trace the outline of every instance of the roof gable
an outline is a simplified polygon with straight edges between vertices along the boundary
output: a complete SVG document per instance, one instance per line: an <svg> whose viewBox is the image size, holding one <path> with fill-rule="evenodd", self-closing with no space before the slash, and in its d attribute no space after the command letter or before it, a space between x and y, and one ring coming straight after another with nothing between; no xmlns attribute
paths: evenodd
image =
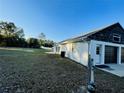
<svg viewBox="0 0 124 93"><path fill-rule="evenodd" d="M124 30L119 23L115 23L117 24L112 25L97 32L92 34L87 37L89 39L97 40L98 41L102 41L115 43L119 43L124 44ZM115 34L119 36L120 36L120 38L119 42L115 41L114 38Z"/></svg>
<svg viewBox="0 0 124 93"><path fill-rule="evenodd" d="M71 38L63 41L59 43L75 42L77 41L88 40L93 39L97 40L101 40L104 41L102 39L98 39L99 34L100 35L102 34L99 33L102 33L104 36L109 34L110 33L112 33L113 30L113 33L119 33L124 35L124 30L122 26L118 23L113 23L115 24L110 25L98 30L93 31L81 36L75 38ZM106 37L101 37L101 36L99 38L104 38ZM105 34L103 34L103 33L104 33ZM97 37L97 38L96 39L96 37ZM110 32L109 32L109 31L110 31Z"/></svg>

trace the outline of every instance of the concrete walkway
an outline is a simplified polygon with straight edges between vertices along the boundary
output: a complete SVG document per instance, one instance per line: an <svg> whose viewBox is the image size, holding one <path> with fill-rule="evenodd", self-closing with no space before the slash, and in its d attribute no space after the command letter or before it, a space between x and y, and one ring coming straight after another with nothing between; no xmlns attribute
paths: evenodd
<svg viewBox="0 0 124 93"><path fill-rule="evenodd" d="M124 64L105 64L111 68L100 68L101 70L111 73L120 77L124 77Z"/></svg>

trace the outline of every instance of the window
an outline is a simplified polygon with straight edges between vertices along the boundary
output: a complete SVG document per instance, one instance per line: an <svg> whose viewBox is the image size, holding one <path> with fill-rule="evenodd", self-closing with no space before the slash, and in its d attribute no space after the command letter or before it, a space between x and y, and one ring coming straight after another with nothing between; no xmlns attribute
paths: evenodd
<svg viewBox="0 0 124 93"><path fill-rule="evenodd" d="M113 34L113 41L116 42L120 42L121 40L121 35L117 34Z"/></svg>
<svg viewBox="0 0 124 93"><path fill-rule="evenodd" d="M96 48L96 54L99 55L100 53L100 47L98 45Z"/></svg>

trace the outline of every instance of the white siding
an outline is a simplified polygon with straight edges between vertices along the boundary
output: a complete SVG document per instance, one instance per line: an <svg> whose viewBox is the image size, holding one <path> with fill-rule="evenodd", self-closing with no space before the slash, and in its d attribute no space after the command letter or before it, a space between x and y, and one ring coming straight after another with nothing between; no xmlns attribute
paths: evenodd
<svg viewBox="0 0 124 93"><path fill-rule="evenodd" d="M86 42L81 42L77 43L73 43L76 44L74 46L74 50L72 54L73 54L73 59L78 62L84 65L87 65L88 61L88 43Z"/></svg>
<svg viewBox="0 0 124 93"><path fill-rule="evenodd" d="M87 65L88 61L88 43L86 42L78 42L74 43L70 43L62 45L61 46L61 51L65 51L66 53L66 57L71 58L69 59L75 60L75 61L80 63L84 65Z"/></svg>
<svg viewBox="0 0 124 93"><path fill-rule="evenodd" d="M52 47L52 52L56 53L54 54L59 54L60 52L60 46L58 45L54 45L54 47Z"/></svg>
<svg viewBox="0 0 124 93"><path fill-rule="evenodd" d="M66 55L64 56L71 58L72 58L72 43L67 43L69 44L65 44L61 45L61 49L59 50L64 51L66 52Z"/></svg>

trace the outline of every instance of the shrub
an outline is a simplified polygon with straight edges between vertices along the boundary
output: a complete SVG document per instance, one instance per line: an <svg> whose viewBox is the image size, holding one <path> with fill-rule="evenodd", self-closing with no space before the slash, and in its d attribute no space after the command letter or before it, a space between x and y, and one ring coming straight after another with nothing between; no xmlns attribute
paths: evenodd
<svg viewBox="0 0 124 93"><path fill-rule="evenodd" d="M0 47L6 47L7 46L6 42L1 42L0 45Z"/></svg>

